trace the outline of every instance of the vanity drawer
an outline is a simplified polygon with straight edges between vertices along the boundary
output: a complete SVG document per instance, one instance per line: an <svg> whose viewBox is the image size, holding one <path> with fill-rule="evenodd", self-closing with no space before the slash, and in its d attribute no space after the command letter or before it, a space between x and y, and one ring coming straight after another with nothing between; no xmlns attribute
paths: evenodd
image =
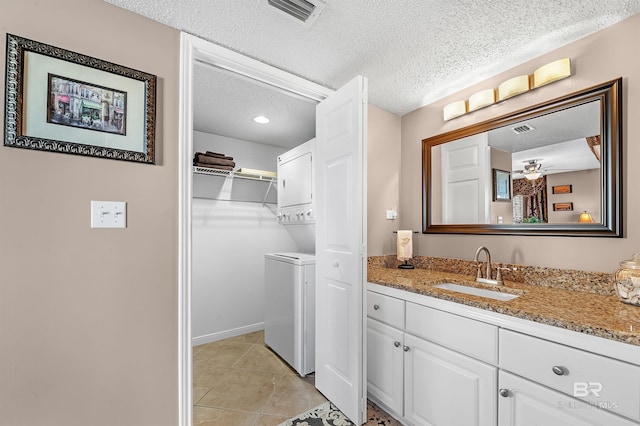
<svg viewBox="0 0 640 426"><path fill-rule="evenodd" d="M599 407L634 420L640 420L640 367L606 357L519 333L500 329L500 368L530 379L574 397L588 401Z"/></svg>
<svg viewBox="0 0 640 426"><path fill-rule="evenodd" d="M498 327L435 309L412 303L407 302L406 311L406 330L410 333L486 362L496 365L498 361Z"/></svg>
<svg viewBox="0 0 640 426"><path fill-rule="evenodd" d="M405 321L405 301L381 294L369 291L367 293L367 316L397 328L404 329Z"/></svg>

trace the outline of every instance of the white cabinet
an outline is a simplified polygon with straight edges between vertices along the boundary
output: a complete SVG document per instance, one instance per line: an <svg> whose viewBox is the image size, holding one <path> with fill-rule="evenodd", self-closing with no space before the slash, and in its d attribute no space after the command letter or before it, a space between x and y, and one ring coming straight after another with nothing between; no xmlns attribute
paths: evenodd
<svg viewBox="0 0 640 426"><path fill-rule="evenodd" d="M367 370L368 394L371 399L409 424L436 426L495 426L497 405L497 368L458 351L467 350L471 356L491 358L497 351L497 328L471 320L376 293L368 292ZM478 341L478 332L483 340L475 349L472 343ZM420 337L410 334L408 330L415 330Z"/></svg>
<svg viewBox="0 0 640 426"><path fill-rule="evenodd" d="M399 329L404 329L405 321L405 301L395 298L372 292L367 292L367 316L374 319L382 322Z"/></svg>
<svg viewBox="0 0 640 426"><path fill-rule="evenodd" d="M616 414L627 417L636 421L640 420L640 367L606 357L520 333L500 329L500 368L584 401L581 405L601 407Z"/></svg>
<svg viewBox="0 0 640 426"><path fill-rule="evenodd" d="M499 371L500 395L498 409L499 426L633 426L639 424L597 408L592 404L578 400L566 395L504 371Z"/></svg>
<svg viewBox="0 0 640 426"><path fill-rule="evenodd" d="M453 426L640 426L640 347L591 336L396 289L370 285L368 295L369 332L368 352L369 396L410 425Z"/></svg>
<svg viewBox="0 0 640 426"><path fill-rule="evenodd" d="M414 303L406 302L406 331L416 336L420 337L491 364L497 365L498 359L498 327L479 321L474 320Z"/></svg>
<svg viewBox="0 0 640 426"><path fill-rule="evenodd" d="M583 425L638 425L623 417L640 421L640 367L607 357L513 331L500 329L500 381L499 426L523 426L545 424L578 426ZM521 377L514 376L506 371L516 374Z"/></svg>
<svg viewBox="0 0 640 426"><path fill-rule="evenodd" d="M403 386L404 380L403 373L404 355L403 348L404 332L373 319L369 318L367 330L367 390L370 396L374 397L378 402L383 404L395 414L401 416L403 412Z"/></svg>
<svg viewBox="0 0 640 426"><path fill-rule="evenodd" d="M443 426L492 426L496 424L496 404L497 368L425 340L406 334L404 343L407 350L405 354L405 407L404 418L414 425Z"/></svg>

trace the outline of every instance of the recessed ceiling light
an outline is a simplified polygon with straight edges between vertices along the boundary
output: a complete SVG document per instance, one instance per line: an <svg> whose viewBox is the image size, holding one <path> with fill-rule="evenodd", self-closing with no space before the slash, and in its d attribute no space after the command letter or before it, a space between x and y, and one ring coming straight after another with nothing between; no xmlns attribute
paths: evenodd
<svg viewBox="0 0 640 426"><path fill-rule="evenodd" d="M270 122L270 120L266 117L261 115L253 118L253 121L260 124L265 124Z"/></svg>

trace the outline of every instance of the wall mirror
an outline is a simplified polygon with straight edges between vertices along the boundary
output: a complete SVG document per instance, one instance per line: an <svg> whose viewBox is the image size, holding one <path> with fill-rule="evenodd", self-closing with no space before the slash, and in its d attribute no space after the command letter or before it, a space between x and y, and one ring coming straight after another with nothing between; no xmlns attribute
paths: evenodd
<svg viewBox="0 0 640 426"><path fill-rule="evenodd" d="M621 112L622 78L612 81L500 117L423 140L423 233L539 235L622 237L622 161ZM505 195L496 199L496 187Z"/></svg>

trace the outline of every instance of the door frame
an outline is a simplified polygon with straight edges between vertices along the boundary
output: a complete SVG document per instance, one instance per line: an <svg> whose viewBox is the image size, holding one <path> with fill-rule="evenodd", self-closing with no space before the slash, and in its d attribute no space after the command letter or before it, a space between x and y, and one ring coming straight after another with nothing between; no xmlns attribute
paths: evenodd
<svg viewBox="0 0 640 426"><path fill-rule="evenodd" d="M193 70L196 62L208 64L294 94L318 101L322 100L335 92L325 87L186 33L182 32L180 43L179 114L179 166L178 171L179 175L178 284L178 417L180 426L192 426L192 365L191 310L192 215L191 206L193 187L192 171L193 145Z"/></svg>

